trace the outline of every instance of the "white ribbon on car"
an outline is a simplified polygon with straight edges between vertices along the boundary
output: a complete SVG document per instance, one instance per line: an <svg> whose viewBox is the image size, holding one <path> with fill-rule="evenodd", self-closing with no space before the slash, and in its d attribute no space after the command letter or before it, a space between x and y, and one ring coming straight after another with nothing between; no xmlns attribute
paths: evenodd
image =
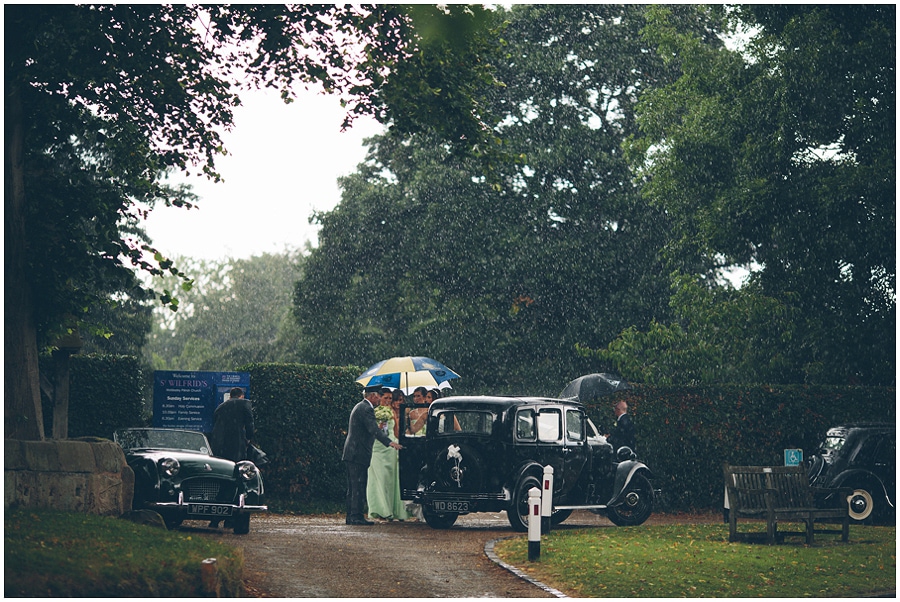
<svg viewBox="0 0 900 602"><path fill-rule="evenodd" d="M448 446L447 460L453 459L456 463L455 469L451 469L450 474L451 478L457 483L458 487L462 486L461 480L462 474L462 470L460 469L460 465L462 458L459 447L455 445Z"/></svg>

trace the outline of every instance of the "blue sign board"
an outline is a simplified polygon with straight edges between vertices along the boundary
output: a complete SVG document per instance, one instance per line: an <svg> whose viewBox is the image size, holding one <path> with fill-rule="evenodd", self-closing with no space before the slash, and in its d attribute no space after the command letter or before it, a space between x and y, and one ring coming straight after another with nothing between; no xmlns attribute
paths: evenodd
<svg viewBox="0 0 900 602"><path fill-rule="evenodd" d="M802 449L784 449L784 466L797 466L801 465L803 458L803 453Z"/></svg>
<svg viewBox="0 0 900 602"><path fill-rule="evenodd" d="M154 371L153 411L153 426L163 428L175 428L209 433L213 426L213 414L216 407L228 398L230 390L235 387L244 388L245 396L249 397L250 373L234 372L168 371Z"/></svg>

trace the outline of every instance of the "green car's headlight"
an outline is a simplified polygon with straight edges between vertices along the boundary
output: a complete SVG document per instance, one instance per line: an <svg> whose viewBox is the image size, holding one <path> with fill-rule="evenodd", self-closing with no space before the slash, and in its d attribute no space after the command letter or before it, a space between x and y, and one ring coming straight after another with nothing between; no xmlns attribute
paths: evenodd
<svg viewBox="0 0 900 602"><path fill-rule="evenodd" d="M258 470L252 462L243 461L238 463L236 466L237 472L241 479L245 481L250 481L258 475Z"/></svg>
<svg viewBox="0 0 900 602"><path fill-rule="evenodd" d="M162 474L168 477L173 477L179 472L180 466L178 459L167 457L159 460L158 465Z"/></svg>

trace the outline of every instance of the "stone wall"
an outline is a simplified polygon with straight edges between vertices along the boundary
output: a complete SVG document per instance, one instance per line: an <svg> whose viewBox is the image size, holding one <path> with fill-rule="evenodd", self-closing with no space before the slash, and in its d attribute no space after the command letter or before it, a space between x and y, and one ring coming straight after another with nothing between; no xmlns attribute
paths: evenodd
<svg viewBox="0 0 900 602"><path fill-rule="evenodd" d="M99 439L37 441L6 440L4 444L5 466L4 508L15 506L46 508L111 516L118 516L130 509L134 490L134 473L127 465L121 447L112 441Z"/></svg>

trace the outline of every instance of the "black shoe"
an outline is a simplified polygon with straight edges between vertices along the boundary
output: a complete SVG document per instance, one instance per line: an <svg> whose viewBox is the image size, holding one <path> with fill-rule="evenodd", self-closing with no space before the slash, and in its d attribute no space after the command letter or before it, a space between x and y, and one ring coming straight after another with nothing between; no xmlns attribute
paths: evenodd
<svg viewBox="0 0 900 602"><path fill-rule="evenodd" d="M211 528L218 528L219 526L220 521L214 520L215 521L211 521L208 526Z"/></svg>
<svg viewBox="0 0 900 602"><path fill-rule="evenodd" d="M347 522L347 524L352 525L361 525L359 526L366 525L374 525L374 523L375 522L362 519L363 520L352 520Z"/></svg>

